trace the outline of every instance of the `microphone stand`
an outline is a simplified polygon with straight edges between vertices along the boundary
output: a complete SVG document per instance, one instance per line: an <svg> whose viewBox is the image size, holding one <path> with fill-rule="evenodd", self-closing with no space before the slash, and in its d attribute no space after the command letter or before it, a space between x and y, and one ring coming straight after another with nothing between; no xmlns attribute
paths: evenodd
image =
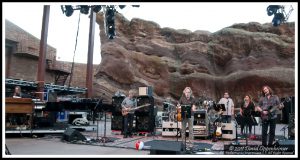
<svg viewBox="0 0 300 160"><path fill-rule="evenodd" d="M178 107L176 107L176 111L177 117L176 116L177 127L176 129L177 133L176 135L177 139L177 143L178 141L178 137L179 135L178 134L180 130L179 131L178 124L178 120L179 122L178 117Z"/></svg>
<svg viewBox="0 0 300 160"><path fill-rule="evenodd" d="M184 114L184 122L187 121L187 111L185 109ZM183 132L185 135L185 151L186 149L186 129L185 127ZM190 132L189 135L190 137ZM186 125L186 124L185 123L185 125Z"/></svg>

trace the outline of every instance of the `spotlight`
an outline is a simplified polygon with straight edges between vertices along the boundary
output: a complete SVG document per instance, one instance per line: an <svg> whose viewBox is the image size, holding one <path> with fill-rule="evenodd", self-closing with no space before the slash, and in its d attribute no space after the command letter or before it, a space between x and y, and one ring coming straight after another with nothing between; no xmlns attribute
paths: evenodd
<svg viewBox="0 0 300 160"><path fill-rule="evenodd" d="M73 14L74 10L72 6L71 5L67 5L63 6L62 4L61 8L64 14L68 17L69 17Z"/></svg>
<svg viewBox="0 0 300 160"><path fill-rule="evenodd" d="M119 5L119 8L122 9L126 7L126 5Z"/></svg>
<svg viewBox="0 0 300 160"><path fill-rule="evenodd" d="M116 35L115 32L115 26L113 25L109 26L108 25L107 31L109 40L110 39L114 39L115 35Z"/></svg>
<svg viewBox="0 0 300 160"><path fill-rule="evenodd" d="M140 7L140 5L132 5L132 7Z"/></svg>
<svg viewBox="0 0 300 160"><path fill-rule="evenodd" d="M80 12L84 14L88 14L89 12L89 6L87 5L80 5Z"/></svg>
<svg viewBox="0 0 300 160"><path fill-rule="evenodd" d="M274 16L273 20L272 21L273 26L278 26L283 22L285 18L283 14L284 13L276 13Z"/></svg>
<svg viewBox="0 0 300 160"><path fill-rule="evenodd" d="M106 31L108 32L106 32L109 39L113 39L114 38L116 34L115 33L115 10L113 6L109 6L111 7L108 7L105 14L106 22Z"/></svg>
<svg viewBox="0 0 300 160"><path fill-rule="evenodd" d="M276 11L281 7L278 5L269 5L267 8L267 12L268 16L270 16L278 12Z"/></svg>
<svg viewBox="0 0 300 160"><path fill-rule="evenodd" d="M102 8L101 5L95 5L97 6L93 6L92 10L96 13L98 13L101 9Z"/></svg>

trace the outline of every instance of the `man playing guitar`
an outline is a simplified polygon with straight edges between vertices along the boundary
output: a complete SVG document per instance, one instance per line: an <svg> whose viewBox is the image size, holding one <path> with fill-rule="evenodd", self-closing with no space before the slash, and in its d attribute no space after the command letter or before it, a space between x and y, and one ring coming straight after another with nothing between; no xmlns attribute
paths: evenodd
<svg viewBox="0 0 300 160"><path fill-rule="evenodd" d="M275 137L276 121L277 115L275 112L279 105L280 107L280 101L278 97L279 96L274 95L272 90L268 85L267 87L266 85L262 87L262 95L264 95L260 98L257 108L256 106L256 110L261 112L262 124L262 144L263 146L267 146L268 128L269 125L270 127L268 143L268 146L272 146Z"/></svg>
<svg viewBox="0 0 300 160"><path fill-rule="evenodd" d="M136 108L137 106L137 101L135 97L135 90L129 90L129 94L128 97L125 98L121 104L122 108L122 113L123 115L124 119L124 128L123 132L124 136L123 138L132 137L132 128L133 124L134 112L133 108ZM123 113L127 113L125 114L124 115Z"/></svg>

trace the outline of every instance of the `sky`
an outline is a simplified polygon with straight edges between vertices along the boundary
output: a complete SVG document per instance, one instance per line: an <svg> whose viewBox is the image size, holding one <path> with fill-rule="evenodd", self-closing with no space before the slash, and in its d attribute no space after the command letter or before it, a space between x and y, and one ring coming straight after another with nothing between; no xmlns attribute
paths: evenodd
<svg viewBox="0 0 300 160"><path fill-rule="evenodd" d="M223 3L148 3L106 3L102 2L96 3L12 3L2 3L3 25L5 22L5 18L9 20L31 34L40 39L42 23L43 9L43 5L50 5L50 10L48 36L47 43L57 49L57 59L59 60L72 62L74 54L79 15L80 17L78 39L74 61L81 63L87 63L89 25L90 21L88 15L82 14L76 9L72 16L68 17L64 15L61 9L61 5L126 5L124 9L116 8L118 12L123 14L127 19L138 18L155 22L160 25L161 28L166 27L177 29L186 29L192 31L200 30L212 32L212 33L237 23L259 22L260 23L271 23L273 16L268 16L266 9L269 5L284 5L287 13L292 8L294 9L289 17L288 22L296 22L298 12L297 3ZM98 65L101 61L101 48L99 33L99 27L96 23L95 30L93 63ZM140 5L140 7L132 7L132 5Z"/></svg>

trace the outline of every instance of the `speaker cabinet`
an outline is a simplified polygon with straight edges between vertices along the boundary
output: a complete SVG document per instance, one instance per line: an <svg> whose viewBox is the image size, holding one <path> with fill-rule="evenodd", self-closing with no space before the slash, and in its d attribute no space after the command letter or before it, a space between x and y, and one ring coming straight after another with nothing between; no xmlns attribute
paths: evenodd
<svg viewBox="0 0 300 160"><path fill-rule="evenodd" d="M151 142L150 155L176 155L183 154L184 148L184 146L182 142L180 141L171 141L159 140L155 140Z"/></svg>
<svg viewBox="0 0 300 160"><path fill-rule="evenodd" d="M121 113L122 109L122 106L121 105L123 101L125 98L125 96L113 96L112 99L112 103L114 110L113 109L113 114L116 113Z"/></svg>
<svg viewBox="0 0 300 160"><path fill-rule="evenodd" d="M290 114L289 117L288 132L288 136L290 140L294 140L295 138L295 115L294 114Z"/></svg>
<svg viewBox="0 0 300 160"><path fill-rule="evenodd" d="M135 127L136 132L154 132L155 125L155 121L154 116L151 116L148 115L144 116L136 116L136 129Z"/></svg>
<svg viewBox="0 0 300 160"><path fill-rule="evenodd" d="M236 138L236 128L234 123L232 122L230 123L222 123L222 137L223 139L227 139L231 140Z"/></svg>
<svg viewBox="0 0 300 160"><path fill-rule="evenodd" d="M111 130L122 131L123 129L123 116L121 115L112 115L111 120Z"/></svg>
<svg viewBox="0 0 300 160"><path fill-rule="evenodd" d="M69 141L67 142L78 141L83 141L87 140L85 136L80 133L80 132L76 130L71 128L67 128L63 135L62 140Z"/></svg>
<svg viewBox="0 0 300 160"><path fill-rule="evenodd" d="M143 107L136 110L135 113L137 115L154 115L154 98L151 96L138 96L137 99L137 106L139 106L149 104L148 106Z"/></svg>
<svg viewBox="0 0 300 160"><path fill-rule="evenodd" d="M285 148L286 149L282 152L294 152L295 154L295 140L281 140L277 141L273 144L277 147Z"/></svg>

